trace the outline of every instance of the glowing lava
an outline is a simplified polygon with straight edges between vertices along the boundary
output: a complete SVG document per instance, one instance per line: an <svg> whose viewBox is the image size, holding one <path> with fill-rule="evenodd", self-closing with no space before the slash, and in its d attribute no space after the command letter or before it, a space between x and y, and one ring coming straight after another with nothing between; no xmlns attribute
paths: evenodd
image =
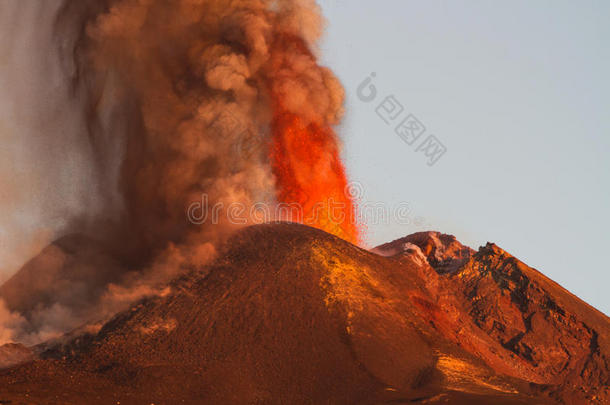
<svg viewBox="0 0 610 405"><path fill-rule="evenodd" d="M336 137L331 127L323 127L313 122L306 125L298 115L284 111L280 106L275 112L272 127L273 138L271 156L273 172L276 178L276 195L279 203L290 204L289 211L292 216L290 219L321 229L356 244L361 240L356 219L355 205L347 190L348 183L344 167L340 159ZM295 219L295 209L300 210Z"/></svg>
<svg viewBox="0 0 610 405"><path fill-rule="evenodd" d="M354 201L348 190L348 180L340 157L339 140L331 127L340 119L343 94L343 88L329 70L318 65L316 59L302 38L284 33L276 33L274 42L271 48L268 69L268 76L273 114L271 125L272 134L270 157L272 170L276 180L276 196L278 203L286 205L285 215L279 218L303 223L323 230L355 244L360 242L360 232Z"/></svg>

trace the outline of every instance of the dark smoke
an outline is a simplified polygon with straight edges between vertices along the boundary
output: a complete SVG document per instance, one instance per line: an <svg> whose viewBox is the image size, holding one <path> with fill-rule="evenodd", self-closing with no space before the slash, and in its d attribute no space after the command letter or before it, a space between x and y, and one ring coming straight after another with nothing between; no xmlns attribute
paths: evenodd
<svg viewBox="0 0 610 405"><path fill-rule="evenodd" d="M187 208L205 194L209 205L226 208L237 201L247 207L262 201L274 201L274 182L265 148L272 114L269 88L272 75L280 77L273 87L283 95L286 107L309 119L335 123L342 113L343 89L331 72L294 53L285 55L284 72L273 68L273 43L278 34L298 37L311 48L321 33L321 16L313 0L84 0L32 2L5 0L0 5L3 34L1 53L9 63L0 67L11 96L0 99L2 141L11 149L0 153L15 157L15 166L0 167L3 240L14 239L20 247L31 245L11 262L14 266L52 239L59 238L0 289L0 342L15 340L33 344L86 323L104 318L144 295L169 293L162 285L185 269L199 268L215 255L215 247L236 228L221 211L218 224L192 224L186 219ZM238 153L244 138L257 140L259 153ZM13 214L21 210L29 223L24 229L22 216ZM41 235L42 241L32 245L33 235ZM22 178L11 179L14 172L22 171Z"/></svg>

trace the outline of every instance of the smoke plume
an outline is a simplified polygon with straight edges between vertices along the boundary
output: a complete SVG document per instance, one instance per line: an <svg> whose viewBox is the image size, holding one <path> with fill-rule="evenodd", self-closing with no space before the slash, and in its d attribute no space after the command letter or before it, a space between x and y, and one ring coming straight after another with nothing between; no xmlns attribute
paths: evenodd
<svg viewBox="0 0 610 405"><path fill-rule="evenodd" d="M61 236L0 289L0 340L38 342L87 322L106 317L144 295L167 293L164 284L184 270L200 268L214 256L216 247L238 226L225 213L236 202L247 208L261 202L303 204L310 213L314 203L341 197L347 214L354 208L343 192L347 181L339 156L338 140L331 128L342 115L343 89L331 71L318 65L313 50L323 27L318 7L313 0L85 0L33 2L3 1L0 14L4 34L0 51L5 61L1 78L9 90L0 100L0 134L10 150L0 152L13 157L13 166L1 166L2 241L14 238L23 247L44 229L45 240ZM218 209L215 223L191 223L185 213L205 196L203 210ZM352 241L358 240L356 227L332 224L320 219L313 224ZM313 147L310 151L295 148L296 137ZM24 254L41 248L40 242Z"/></svg>

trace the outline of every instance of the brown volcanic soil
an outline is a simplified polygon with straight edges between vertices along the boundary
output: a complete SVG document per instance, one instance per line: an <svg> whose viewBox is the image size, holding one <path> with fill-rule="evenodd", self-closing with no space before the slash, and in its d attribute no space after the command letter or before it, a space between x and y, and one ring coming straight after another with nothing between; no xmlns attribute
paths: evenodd
<svg viewBox="0 0 610 405"><path fill-rule="evenodd" d="M25 404L348 404L420 403L487 404L603 403L607 400L609 319L551 281L491 244L475 253L452 239L435 235L442 245L427 249L431 237L419 236L411 239L406 249L395 249L393 257L383 257L358 248L321 231L294 224L274 224L247 228L232 239L218 261L206 268L198 269L173 282L168 295L141 301L106 324L99 333L67 339L65 344L48 344L40 359L0 372L0 403Z"/></svg>

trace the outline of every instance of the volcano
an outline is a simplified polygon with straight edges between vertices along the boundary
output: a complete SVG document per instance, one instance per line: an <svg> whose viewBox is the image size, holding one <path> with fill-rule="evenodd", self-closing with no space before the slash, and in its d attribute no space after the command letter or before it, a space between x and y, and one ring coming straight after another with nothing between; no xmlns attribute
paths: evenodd
<svg viewBox="0 0 610 405"><path fill-rule="evenodd" d="M30 348L19 345L0 346L0 359L10 359L10 366L0 371L0 403L7 404L436 404L570 404L609 403L610 319L492 243L475 251L459 243L454 237L434 232L417 233L368 251L323 231L298 224L276 223L245 228L230 238L214 262L182 274L170 283L168 293L143 299L106 322L100 329L82 328ZM47 296L38 284L32 286L37 300ZM20 272L10 282L19 281Z"/></svg>
<svg viewBox="0 0 610 405"><path fill-rule="evenodd" d="M367 227L361 184L351 181L342 157L341 119L346 111L345 89L336 75L319 61L324 20L315 0L59 0L44 2L2 2L6 41L2 45L2 79L6 85L6 151L1 181L6 219L0 237L39 243L33 232L55 240L0 287L0 404L170 404L540 404L608 404L610 319L492 243L475 251L452 236L436 232L420 232L367 251L359 247ZM409 117L394 130L415 139L424 133L414 129ZM399 122L402 106L386 109L385 101L375 111L383 110ZM429 157L428 134L415 149ZM363 84L375 99L374 73ZM28 260L19 251L11 261Z"/></svg>

